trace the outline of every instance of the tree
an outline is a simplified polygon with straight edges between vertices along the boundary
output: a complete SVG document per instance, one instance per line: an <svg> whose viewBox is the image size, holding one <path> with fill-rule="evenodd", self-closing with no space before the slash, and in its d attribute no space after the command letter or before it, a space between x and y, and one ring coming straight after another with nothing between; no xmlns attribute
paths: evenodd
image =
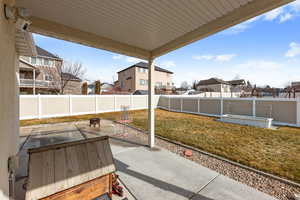
<svg viewBox="0 0 300 200"><path fill-rule="evenodd" d="M64 94L65 89L69 82L73 80L78 80L83 79L83 78L85 74L85 70L80 62L75 62L63 61L62 65L56 65L55 68L51 67L49 67L45 68L48 75L51 75L52 83L53 85L60 94Z"/></svg>
<svg viewBox="0 0 300 200"><path fill-rule="evenodd" d="M187 81L183 81L181 84L181 88L186 89L186 90L190 88L190 85L188 85Z"/></svg>
<svg viewBox="0 0 300 200"><path fill-rule="evenodd" d="M100 94L101 92L101 84L99 80L97 81L95 81L95 94Z"/></svg>
<svg viewBox="0 0 300 200"><path fill-rule="evenodd" d="M83 95L87 95L88 90L88 86L87 82L84 82L82 85L82 93Z"/></svg>
<svg viewBox="0 0 300 200"><path fill-rule="evenodd" d="M192 89L197 90L197 87L198 81L196 80L193 81Z"/></svg>

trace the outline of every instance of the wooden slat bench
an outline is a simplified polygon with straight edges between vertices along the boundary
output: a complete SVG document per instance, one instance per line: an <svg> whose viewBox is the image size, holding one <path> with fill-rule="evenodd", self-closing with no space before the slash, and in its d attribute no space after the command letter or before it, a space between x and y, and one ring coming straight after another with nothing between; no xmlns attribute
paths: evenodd
<svg viewBox="0 0 300 200"><path fill-rule="evenodd" d="M95 138L47 146L28 150L29 154L28 171L28 182L26 194L26 200L34 200L38 199L47 200L73 200L77 199L86 200L90 200L107 193L111 196L112 186L112 174L115 170L115 167L108 139L105 135L104 137Z"/></svg>

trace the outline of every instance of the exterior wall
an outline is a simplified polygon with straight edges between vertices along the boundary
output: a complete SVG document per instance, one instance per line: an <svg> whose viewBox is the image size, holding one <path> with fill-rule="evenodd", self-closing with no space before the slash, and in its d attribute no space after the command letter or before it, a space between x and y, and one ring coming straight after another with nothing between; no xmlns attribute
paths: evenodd
<svg viewBox="0 0 300 200"><path fill-rule="evenodd" d="M136 90L136 83L135 85L136 79L136 71L135 67L132 67L127 70L123 71L119 73L118 72L118 77L119 85L122 91L126 91L133 92Z"/></svg>
<svg viewBox="0 0 300 200"><path fill-rule="evenodd" d="M201 85L197 86L197 90L205 89L206 88L210 89L214 92L231 92L231 86L226 84L213 84L211 85Z"/></svg>
<svg viewBox="0 0 300 200"><path fill-rule="evenodd" d="M62 63L62 60L48 58L46 59L50 59L54 62L54 66L50 67L49 66L35 65L37 69L35 75L35 80L44 82L44 84L49 85L47 86L40 87L38 83L36 83L36 94L53 94L57 93L56 90L58 89L57 84L56 84L51 81L46 80L45 77L46 75L50 75L53 77L54 81L58 79L59 75L57 71L57 67L61 67ZM28 69L28 66L27 66L21 62L19 62L20 70L19 68L20 73L29 73L29 75L25 78L28 79L33 80L33 72L25 72L21 69ZM24 86L20 85L20 90L23 94L28 91L29 92L25 94L32 94L31 90L24 89L27 88L33 88L33 83L32 85L28 85ZM30 57L24 56L19 57L29 63L31 62ZM67 94L70 94L73 90L74 85L72 84L71 83ZM74 94L80 94L81 90L79 87L79 91L75 93L71 93Z"/></svg>
<svg viewBox="0 0 300 200"><path fill-rule="evenodd" d="M9 157L16 154L19 143L19 112L17 80L17 75L18 56L16 55L15 42L15 24L11 21L6 20L3 12L4 8L4 2L11 3L15 1L0 0L0 56L0 92L1 96L0 101L0 200L9 200L9 184L7 166L7 162Z"/></svg>
<svg viewBox="0 0 300 200"><path fill-rule="evenodd" d="M69 81L65 87L64 90L64 94L68 94L79 95L81 94L81 87L82 85L80 81Z"/></svg>
<svg viewBox="0 0 300 200"><path fill-rule="evenodd" d="M119 85L122 91L128 91L133 92L137 90L148 90L148 84L142 85L140 83L140 79L148 81L148 72L140 72L137 67L133 67L119 73L118 72L118 77ZM167 86L169 82L171 88L172 84L172 74L159 71L155 71L154 76L154 83L161 82L163 86ZM126 79L128 78L131 77L131 79L127 80ZM122 81L123 83L123 88L122 85Z"/></svg>

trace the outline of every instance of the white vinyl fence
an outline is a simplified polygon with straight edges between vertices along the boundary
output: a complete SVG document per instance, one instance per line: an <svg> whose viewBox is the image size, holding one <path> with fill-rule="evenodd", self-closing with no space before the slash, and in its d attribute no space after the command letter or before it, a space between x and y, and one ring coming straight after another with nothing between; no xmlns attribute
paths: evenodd
<svg viewBox="0 0 300 200"><path fill-rule="evenodd" d="M211 116L219 116L223 114L232 114L252 116L274 118L274 124L296 126L300 126L300 98L295 99L279 98L239 98L205 97L200 97L197 95L155 95L155 99L154 106L171 111L190 113ZM56 117L109 112L120 111L122 106L128 106L130 110L147 109L148 105L148 95L20 95L20 119L28 119Z"/></svg>
<svg viewBox="0 0 300 200"><path fill-rule="evenodd" d="M148 105L148 95L20 95L20 119L33 119L37 118L39 119L44 118L66 116L89 114L101 113L108 112L121 111L121 106L128 106L130 110L147 109ZM160 96L155 96L155 105L157 105L158 100Z"/></svg>
<svg viewBox="0 0 300 200"><path fill-rule="evenodd" d="M156 107L172 111L197 114L217 117L224 114L228 114L245 115L252 116L274 118L274 124L296 126L300 126L300 99L272 98L210 98L200 97L196 95L164 95L159 98L158 106Z"/></svg>

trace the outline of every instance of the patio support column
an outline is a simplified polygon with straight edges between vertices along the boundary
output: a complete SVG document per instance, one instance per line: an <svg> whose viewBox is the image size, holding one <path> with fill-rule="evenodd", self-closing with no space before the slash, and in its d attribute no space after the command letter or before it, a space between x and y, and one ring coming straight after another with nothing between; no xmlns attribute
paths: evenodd
<svg viewBox="0 0 300 200"><path fill-rule="evenodd" d="M150 148L153 148L155 144L155 120L154 101L154 79L153 81L155 69L154 60L151 58L149 58L148 63L148 135L148 144Z"/></svg>
<svg viewBox="0 0 300 200"><path fill-rule="evenodd" d="M0 0L0 69L0 140L0 200L9 200L9 183L8 162L8 158L16 154L19 143L19 99L18 95L19 93L19 89L17 85L18 57L15 47L15 24L13 20L6 20L4 13L4 3L13 6L15 1L7 0Z"/></svg>

